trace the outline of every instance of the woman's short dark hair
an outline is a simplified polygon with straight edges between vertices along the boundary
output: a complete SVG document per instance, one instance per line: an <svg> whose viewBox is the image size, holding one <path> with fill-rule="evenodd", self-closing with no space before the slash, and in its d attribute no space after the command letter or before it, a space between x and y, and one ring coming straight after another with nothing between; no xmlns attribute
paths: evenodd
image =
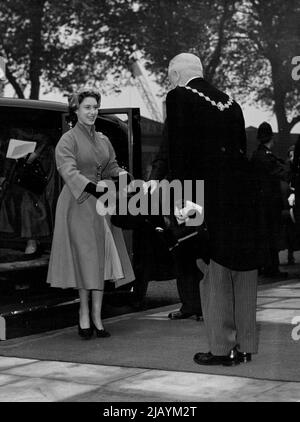
<svg viewBox="0 0 300 422"><path fill-rule="evenodd" d="M100 105L101 95L99 91L93 88L82 88L76 93L71 94L68 99L69 107L69 120L74 124L77 120L77 116L75 112L78 110L80 104L82 103L84 99L90 97L95 98L96 102L100 108Z"/></svg>
<svg viewBox="0 0 300 422"><path fill-rule="evenodd" d="M90 97L95 98L96 102L100 106L101 95L100 92L92 88L84 88L75 93L74 93L70 96L68 100L69 102L69 111L71 112L75 112L79 107L81 103L85 98Z"/></svg>

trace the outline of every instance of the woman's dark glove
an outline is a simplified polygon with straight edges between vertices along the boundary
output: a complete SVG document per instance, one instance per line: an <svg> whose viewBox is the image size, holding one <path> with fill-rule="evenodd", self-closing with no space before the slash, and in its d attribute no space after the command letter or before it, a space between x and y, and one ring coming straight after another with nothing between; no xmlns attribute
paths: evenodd
<svg viewBox="0 0 300 422"><path fill-rule="evenodd" d="M95 184L91 182L87 184L84 190L86 192L92 195L97 199L104 193L102 192L97 192L96 189L96 184Z"/></svg>

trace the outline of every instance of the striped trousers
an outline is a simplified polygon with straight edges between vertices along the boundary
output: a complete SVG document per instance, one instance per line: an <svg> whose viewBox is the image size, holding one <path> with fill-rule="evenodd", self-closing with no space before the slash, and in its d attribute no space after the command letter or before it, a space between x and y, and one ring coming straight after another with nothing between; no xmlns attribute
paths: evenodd
<svg viewBox="0 0 300 422"><path fill-rule="evenodd" d="M211 353L215 355L227 355L233 347L238 346L240 351L251 353L257 353L258 347L256 320L257 280L257 270L247 271L233 271L211 260L206 270L204 277L200 283L201 298L204 321Z"/></svg>

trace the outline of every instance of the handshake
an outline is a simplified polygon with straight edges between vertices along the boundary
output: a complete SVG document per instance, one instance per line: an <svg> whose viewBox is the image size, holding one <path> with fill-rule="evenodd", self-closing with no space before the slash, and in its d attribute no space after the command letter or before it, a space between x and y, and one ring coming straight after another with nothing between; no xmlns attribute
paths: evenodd
<svg viewBox="0 0 300 422"><path fill-rule="evenodd" d="M167 216L173 214L178 225L199 226L203 223L204 215L204 205L199 205L201 201L193 202L186 199L191 196L191 190L183 191L180 181L174 186L166 180L162 184L156 180L150 180L146 182L142 180L134 180L128 181L128 173L124 171L119 174L116 180L103 180L98 182L96 190L101 194L97 202L97 210L99 214L104 215L105 213L121 215L129 214L133 216L142 215L142 216L157 215L161 214Z"/></svg>
<svg viewBox="0 0 300 422"><path fill-rule="evenodd" d="M138 184L136 180L132 180L131 182L121 189L121 193L126 196L127 195L132 193L136 193L136 191L137 187L142 188L143 194L146 195L150 190L150 195L154 192L158 185L157 181L153 180L147 182L143 181L137 181L139 182ZM102 180L97 183L96 191L99 192L103 192L103 190L109 189L110 185L107 180Z"/></svg>
<svg viewBox="0 0 300 422"><path fill-rule="evenodd" d="M126 170L119 172L118 176L113 178L113 180L119 190L121 187L121 194L125 195L137 192L136 191L137 187L141 189L145 196L150 190L150 195L154 192L158 185L157 181L153 180L146 182L142 180L131 180L128 184L128 178L132 178ZM108 187L106 181L104 180L97 183L97 191L101 191L103 188Z"/></svg>
<svg viewBox="0 0 300 422"><path fill-rule="evenodd" d="M153 180L151 180L147 182L143 181L142 185L142 189L144 194L145 195L150 192L151 195L155 190L156 189L158 184L157 181ZM136 181L133 180L127 185L124 191L124 193L129 193L135 192L136 188Z"/></svg>
<svg viewBox="0 0 300 422"><path fill-rule="evenodd" d="M129 175L126 171L122 171L119 175L111 180L102 180L97 183L96 187L96 191L98 195L97 205L96 206L98 214L103 215L109 214L112 215L116 213L120 206L127 209L128 204L136 207L135 202L140 198L145 206L147 199L147 195L150 191L151 196L152 195L159 183L153 180L148 182L141 180L131 180L128 184L128 179ZM137 209L133 210L133 215L136 215ZM131 201L136 195L136 201Z"/></svg>

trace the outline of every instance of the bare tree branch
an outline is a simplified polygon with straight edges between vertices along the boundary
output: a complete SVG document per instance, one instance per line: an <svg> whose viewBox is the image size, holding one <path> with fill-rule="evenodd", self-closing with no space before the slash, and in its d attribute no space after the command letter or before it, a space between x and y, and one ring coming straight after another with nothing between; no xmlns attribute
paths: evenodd
<svg viewBox="0 0 300 422"><path fill-rule="evenodd" d="M234 14L233 10L230 11L230 6L233 2L229 0L224 0L224 6L223 13L221 17L219 26L218 35L218 41L216 47L209 63L206 70L206 78L208 81L212 81L214 75L219 64L221 59L222 51L224 45L225 31L226 24L228 20Z"/></svg>
<svg viewBox="0 0 300 422"><path fill-rule="evenodd" d="M300 122L300 115L297 116L291 120L291 123L290 121L288 126L289 127L289 131L291 131L296 124Z"/></svg>
<svg viewBox="0 0 300 422"><path fill-rule="evenodd" d="M24 95L23 91L21 87L17 81L16 77L13 75L8 66L6 66L6 75L9 82L13 87L15 91L19 98L23 99L25 98Z"/></svg>

